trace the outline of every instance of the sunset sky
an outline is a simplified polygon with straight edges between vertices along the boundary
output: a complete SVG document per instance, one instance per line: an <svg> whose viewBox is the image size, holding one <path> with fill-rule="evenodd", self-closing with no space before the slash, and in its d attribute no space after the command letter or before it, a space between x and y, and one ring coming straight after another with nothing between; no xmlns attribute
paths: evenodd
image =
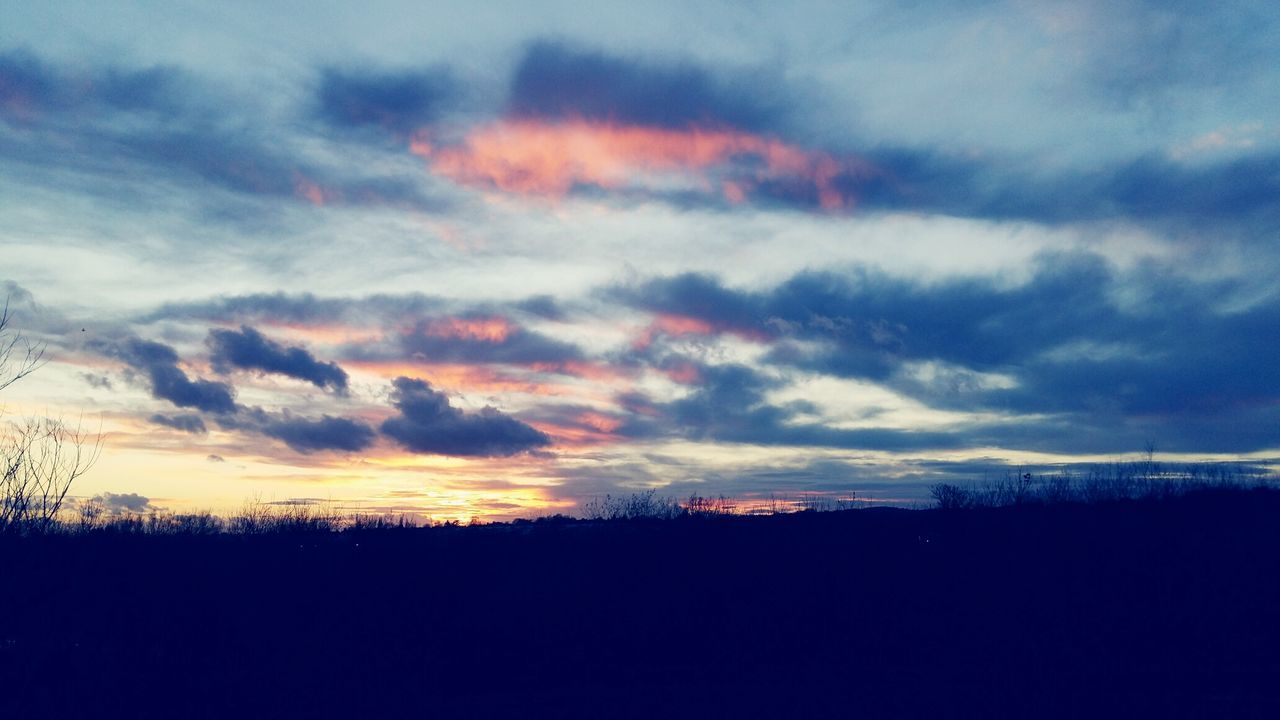
<svg viewBox="0 0 1280 720"><path fill-rule="evenodd" d="M135 508L236 510L248 497L271 502L310 499L367 511L417 512L437 519L528 516L570 510L586 497L654 488L671 496L849 496L910 503L940 480L977 480L1015 468L1129 459L1150 443L1165 460L1226 459L1280 466L1280 3L1256 2L579 3L43 2L8 0L0 26L0 278L19 332L47 346L48 365L0 394L6 418L48 414L105 434L102 459L72 492Z"/></svg>

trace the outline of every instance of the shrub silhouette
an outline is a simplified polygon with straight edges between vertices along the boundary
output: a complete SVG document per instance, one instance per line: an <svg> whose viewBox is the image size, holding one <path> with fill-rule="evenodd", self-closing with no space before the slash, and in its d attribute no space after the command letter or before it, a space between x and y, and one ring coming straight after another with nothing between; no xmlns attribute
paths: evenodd
<svg viewBox="0 0 1280 720"><path fill-rule="evenodd" d="M971 485L942 483L931 486L930 493L938 508L946 510L1003 507L1027 504L1043 505L1069 503L1093 504L1123 501L1171 499L1198 491L1216 489L1247 489L1267 486L1271 477L1253 466L1228 463L1197 463L1172 468L1166 467L1148 457L1144 460L1096 466L1077 476L1064 469L1052 474L1010 473L1000 480Z"/></svg>

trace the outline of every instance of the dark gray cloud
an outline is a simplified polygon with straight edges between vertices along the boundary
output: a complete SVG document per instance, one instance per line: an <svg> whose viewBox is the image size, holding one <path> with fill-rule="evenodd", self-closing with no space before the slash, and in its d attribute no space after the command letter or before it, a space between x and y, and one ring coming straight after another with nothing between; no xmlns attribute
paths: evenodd
<svg viewBox="0 0 1280 720"><path fill-rule="evenodd" d="M45 61L28 51L0 55L0 157L38 173L46 182L66 184L77 191L124 197L135 203L139 186L151 193L153 184L188 190L204 207L220 211L232 198L280 200L317 204L380 205L437 210L442 204L423 195L416 176L359 177L340 166L322 164L309 159L286 128L262 122L265 111L228 101L202 79L174 68L121 69L97 67L75 70ZM84 183L84 176L109 177L111 182ZM223 191L227 197L208 192L212 189Z"/></svg>
<svg viewBox="0 0 1280 720"><path fill-rule="evenodd" d="M364 328L382 328L388 332L384 339L350 343L335 350L339 358L362 361L403 360L430 363L489 363L543 366L548 372L564 368L565 364L586 359L580 347L522 327L517 317L564 319L568 311L564 303L543 295L513 302L463 303L421 294L376 295L354 298L324 298L307 293L291 295L280 293L225 297L202 301L166 304L138 319L146 324L167 320L197 320L210 322L283 323L322 327L337 324L348 324Z"/></svg>
<svg viewBox="0 0 1280 720"><path fill-rule="evenodd" d="M138 318L138 322L151 323L166 320L196 320L221 323L255 324L259 323L322 326L338 323L350 323L365 326L399 326L408 323L424 323L451 313L463 318L487 317L517 314L552 320L563 320L571 310L565 301L544 294L509 302L464 303L447 298L419 293L377 294L354 297L324 297L305 293L263 293L217 297L206 300L166 303Z"/></svg>
<svg viewBox="0 0 1280 720"><path fill-rule="evenodd" d="M1016 426L972 426L936 446L994 444L1001 446L1107 451L1137 448L1144 437L1159 437L1182 450L1237 452L1274 446L1279 440L1276 421L1280 367L1271 361L1278 347L1273 327L1280 327L1280 300L1273 295L1250 303L1242 281L1197 282L1169 275L1166 268L1147 264L1122 274L1094 255L1041 256L1031 280L1011 288L991 280L959 279L927 284L864 270L849 274L805 273L764 291L735 291L706 276L686 275L618 289L612 297L651 311L700 319L718 331L749 334L771 344L766 360L775 366L879 382L939 408L1051 416ZM780 410L750 406L765 387L762 380L742 370L709 378L703 390L669 409L677 420L718 437L750 437L761 428L777 428ZM837 445L852 436L810 429L805 433ZM792 438L798 431L789 425L776 430L775 438ZM736 415L719 411L726 407L747 407L748 413Z"/></svg>
<svg viewBox="0 0 1280 720"><path fill-rule="evenodd" d="M225 383L198 379L192 381L179 366L179 356L173 348L164 344L132 337L120 342L97 341L89 347L106 356L119 360L146 376L153 397L169 401L176 406L193 408L206 412L225 415L235 413L237 408L232 387Z"/></svg>
<svg viewBox="0 0 1280 720"><path fill-rule="evenodd" d="M561 320L565 318L566 311L562 303L548 295L537 295L515 303L513 307L522 312L549 320Z"/></svg>
<svg viewBox="0 0 1280 720"><path fill-rule="evenodd" d="M12 124L29 125L45 120L49 114L90 113L109 111L171 113L182 105L184 77L176 68L156 67L137 70L109 67L77 72L47 64L30 51L12 50L0 54L0 118Z"/></svg>
<svg viewBox="0 0 1280 720"><path fill-rule="evenodd" d="M280 413L269 412L259 408L243 408L237 415L218 417L219 425L225 429L258 434L284 442L290 448L301 453L324 451L357 452L369 448L376 439L376 433L365 423L359 420L323 415L319 420L299 417L286 410Z"/></svg>
<svg viewBox="0 0 1280 720"><path fill-rule="evenodd" d="M147 323L165 320L200 320L212 322L257 323L282 323L320 326L340 322L371 324L396 323L426 315L436 314L451 303L447 299L416 293L408 293L395 295L379 294L360 297L319 297L311 293L258 293L249 295L225 296L202 301L167 303L139 319Z"/></svg>
<svg viewBox="0 0 1280 720"><path fill-rule="evenodd" d="M279 374L309 382L320 388L328 388L341 395L345 395L347 391L348 375L336 363L319 361L305 349L298 347L286 347L267 338L256 330L248 326L242 326L239 331L216 329L211 330L207 341L211 351L211 363L217 372L226 373L235 368Z"/></svg>
<svg viewBox="0 0 1280 720"><path fill-rule="evenodd" d="M774 89L781 85L761 81L759 73L717 74L692 64L646 61L616 56L563 43L543 40L530 45L514 72L507 111L516 117L571 118L669 127L726 126L750 130L776 130L784 123L791 98Z"/></svg>
<svg viewBox="0 0 1280 720"><path fill-rule="evenodd" d="M412 452L456 456L505 457L547 446L552 441L548 436L532 427L490 407L468 414L450 405L448 397L442 392L435 390L425 381L403 377L393 380L392 403L400 414L383 422L381 432Z"/></svg>
<svg viewBox="0 0 1280 720"><path fill-rule="evenodd" d="M132 337L120 342L93 341L88 347L105 356L120 360L146 377L154 397L166 400L179 407L189 407L214 415L218 425L224 429L261 435L282 441L296 451L306 453L327 450L354 452L368 448L376 439L376 432L362 421L325 415L318 419L301 418L288 411L271 413L259 408L236 404L233 388L225 383L189 378L179 366L179 356L173 348L165 344ZM205 433L207 429L203 418L193 414L168 415L156 414L148 418L154 423L191 433ZM247 336L242 333L231 333L242 340Z"/></svg>
<svg viewBox="0 0 1280 720"><path fill-rule="evenodd" d="M191 414L165 415L161 414L153 414L149 419L152 423L193 434L207 434L207 428L203 420L199 415Z"/></svg>
<svg viewBox="0 0 1280 720"><path fill-rule="evenodd" d="M839 429L815 423L796 422L798 416L814 411L812 404L804 401L780 405L770 404L765 395L769 389L781 387L783 383L747 366L731 365L701 366L695 392L673 402L659 403L634 395L620 398L620 403L634 414L617 430L620 435L634 437L678 437L699 441L707 440L769 446L830 447L887 450L950 449L974 444L967 436L948 432L903 430L887 428Z"/></svg>
<svg viewBox="0 0 1280 720"><path fill-rule="evenodd" d="M331 126L343 129L376 128L404 136L439 119L443 111L455 102L459 91L458 84L449 70L442 67L420 70L382 71L363 69L346 69L330 67L322 70L316 98L317 112L322 120Z"/></svg>
<svg viewBox="0 0 1280 720"><path fill-rule="evenodd" d="M404 357L432 363L456 363L557 364L584 358L581 350L576 346L524 328L503 316L467 314L460 316L447 316L421 322L416 327L400 336L398 350Z"/></svg>
<svg viewBox="0 0 1280 720"><path fill-rule="evenodd" d="M92 504L97 505L113 513L129 512L134 513L144 513L156 509L151 503L149 498L135 493L116 493L106 492L94 496L88 501Z"/></svg>
<svg viewBox="0 0 1280 720"><path fill-rule="evenodd" d="M864 142L841 148L825 147L840 168L832 181L845 197L855 198L861 210L908 210L996 220L1025 219L1053 224L1123 218L1141 223L1218 228L1228 220L1237 232L1273 228L1280 219L1280 156L1266 149L1241 157L1221 158L1205 165L1172 161L1163 151L1101 158L1046 174L1036 158L1009 156L993 150L979 155L933 146L882 146ZM759 75L733 76L693 64L632 59L558 42L542 41L531 44L514 72L508 111L518 117L606 120L666 127L727 126L782 135L804 144L789 128L789 109L798 103L784 91L762 92ZM1226 13L1207 8L1181 8L1171 13L1162 5L1130 1L1108 13L1133 33L1109 42L1084 41L1095 64L1090 83L1093 92L1132 98L1187 83L1209 85L1230 75L1260 71L1265 53L1247 13ZM821 208L821 195L807 177L769 179L753 184L756 203L813 210ZM675 193L661 196L675 205L721 205L721 201L701 193ZM1221 53L1223 36L1205 29L1214 27L1243 40Z"/></svg>
<svg viewBox="0 0 1280 720"><path fill-rule="evenodd" d="M1267 150L1195 163L1178 162L1158 153L1095 162L1083 169L1066 169L1048 174L1028 166L1028 160L1009 157L968 158L927 148L872 149L864 155L875 171L841 177L836 181L843 191L858 199L860 207L871 209L911 210L995 220L1023 219L1055 224L1116 219L1181 228L1240 229L1274 227L1280 216L1280 154Z"/></svg>
<svg viewBox="0 0 1280 720"><path fill-rule="evenodd" d="M272 419L260 426L262 434L282 441L292 449L305 453L324 450L336 450L354 452L366 449L372 445L376 437L374 431L367 425L359 421L326 415L316 420L293 417L287 413L281 417Z"/></svg>

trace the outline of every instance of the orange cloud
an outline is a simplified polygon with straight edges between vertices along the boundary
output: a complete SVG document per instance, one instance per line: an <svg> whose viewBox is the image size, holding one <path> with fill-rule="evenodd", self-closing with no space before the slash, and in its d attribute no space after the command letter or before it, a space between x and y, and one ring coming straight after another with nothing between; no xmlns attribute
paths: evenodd
<svg viewBox="0 0 1280 720"><path fill-rule="evenodd" d="M824 210L849 208L853 200L834 185L841 173L866 171L862 163L806 150L775 138L729 129L668 129L575 120L557 123L505 119L473 130L458 144L436 145L422 132L411 142L409 151L426 159L431 171L464 185L559 200L579 184L611 189L645 186L664 176L687 176L709 192L716 186L709 181L713 170L732 177L718 184L720 193L730 202L741 203L763 182L780 181L810 186Z"/></svg>
<svg viewBox="0 0 1280 720"><path fill-rule="evenodd" d="M615 432L624 425L622 419L595 411L583 411L564 423L529 421L537 429L555 438L556 446L562 448L574 448L594 446L619 442Z"/></svg>
<svg viewBox="0 0 1280 720"><path fill-rule="evenodd" d="M294 191L295 197L305 200L314 206L321 207L339 200L339 195L337 191L323 187L304 175L295 172L294 179Z"/></svg>
<svg viewBox="0 0 1280 720"><path fill-rule="evenodd" d="M701 380L701 373L697 366L689 362L682 362L663 370L664 374L674 382L687 385L696 383Z"/></svg>
<svg viewBox="0 0 1280 720"><path fill-rule="evenodd" d="M650 346L655 339L660 336L677 337L713 335L720 332L725 332L751 341L763 341L767 337L762 333L745 328L721 327L699 318L664 313L656 315L649 325L632 342L632 347L637 350L642 350Z"/></svg>
<svg viewBox="0 0 1280 720"><path fill-rule="evenodd" d="M634 375L634 371L598 362L568 360L554 363L534 363L528 366L532 370L539 372L565 375L586 380L602 382L616 381Z"/></svg>
<svg viewBox="0 0 1280 720"><path fill-rule="evenodd" d="M425 333L435 337L481 341L495 343L504 342L512 333L515 328L504 318L495 316L475 319L453 318L444 318L430 322L425 329Z"/></svg>
<svg viewBox="0 0 1280 720"><path fill-rule="evenodd" d="M596 412L592 411L587 411L578 415L575 420L579 423L602 433L611 434L621 427L623 423L620 419Z"/></svg>

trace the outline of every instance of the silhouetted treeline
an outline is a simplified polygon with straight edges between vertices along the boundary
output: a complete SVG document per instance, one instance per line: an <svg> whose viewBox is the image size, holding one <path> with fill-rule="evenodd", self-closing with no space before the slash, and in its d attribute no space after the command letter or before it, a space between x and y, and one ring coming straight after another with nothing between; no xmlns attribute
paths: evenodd
<svg viewBox="0 0 1280 720"><path fill-rule="evenodd" d="M1204 489L1162 499L943 510L874 509L750 516L687 513L669 520L548 520L476 527L386 528L232 534L68 533L0 538L0 678L0 717L608 717L1280 717L1280 493L1268 489Z"/></svg>

